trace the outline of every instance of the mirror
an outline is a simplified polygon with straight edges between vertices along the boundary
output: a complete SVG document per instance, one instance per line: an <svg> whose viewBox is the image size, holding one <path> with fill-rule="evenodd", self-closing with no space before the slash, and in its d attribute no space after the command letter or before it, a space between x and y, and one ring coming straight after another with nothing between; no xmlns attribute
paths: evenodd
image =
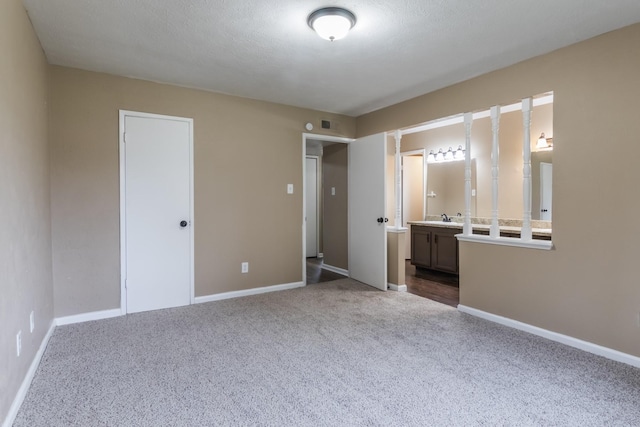
<svg viewBox="0 0 640 427"><path fill-rule="evenodd" d="M456 216L458 212L464 216L465 206L465 161L454 161L456 162L428 163L427 168L427 216L440 216L443 212L450 216ZM471 185L472 189L476 188L476 162L472 158L471 169ZM472 197L471 210L471 217L476 216L476 208L475 203L476 197Z"/></svg>

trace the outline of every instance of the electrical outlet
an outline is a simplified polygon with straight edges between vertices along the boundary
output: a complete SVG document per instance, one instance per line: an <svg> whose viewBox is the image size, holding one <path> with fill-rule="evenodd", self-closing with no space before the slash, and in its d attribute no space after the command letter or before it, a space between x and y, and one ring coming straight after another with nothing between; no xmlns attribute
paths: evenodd
<svg viewBox="0 0 640 427"><path fill-rule="evenodd" d="M21 331L19 331L16 336L16 344L17 356L19 357L21 353Z"/></svg>
<svg viewBox="0 0 640 427"><path fill-rule="evenodd" d="M30 314L30 331L32 334L35 328L35 322L34 311L32 310Z"/></svg>
<svg viewBox="0 0 640 427"><path fill-rule="evenodd" d="M248 273L249 269L249 263L247 262L242 262L241 265L241 273Z"/></svg>

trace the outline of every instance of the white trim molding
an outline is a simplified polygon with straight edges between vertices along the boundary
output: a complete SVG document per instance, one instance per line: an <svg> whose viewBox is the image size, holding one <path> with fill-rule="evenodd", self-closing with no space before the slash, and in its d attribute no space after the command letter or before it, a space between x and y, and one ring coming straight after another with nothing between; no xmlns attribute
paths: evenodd
<svg viewBox="0 0 640 427"><path fill-rule="evenodd" d="M528 324L463 305L458 305L457 309L461 312L523 331L557 342L606 358L640 368L640 357L635 356L572 337L551 331Z"/></svg>
<svg viewBox="0 0 640 427"><path fill-rule="evenodd" d="M27 394L40 362L56 326L55 320L52 320L48 330L42 341L34 358L13 401L2 425L4 427L8 427L12 426L19 410Z"/></svg>
<svg viewBox="0 0 640 427"><path fill-rule="evenodd" d="M326 270L329 271L349 277L349 272L348 270L337 267L323 263L321 267L321 268Z"/></svg>
<svg viewBox="0 0 640 427"><path fill-rule="evenodd" d="M391 226L387 226L387 230L386 228L387 233L402 234L406 233L409 229L408 227Z"/></svg>
<svg viewBox="0 0 640 427"><path fill-rule="evenodd" d="M388 283L388 288L393 291L403 292L407 292L407 288L406 284L401 285L397 285L392 283Z"/></svg>
<svg viewBox="0 0 640 427"><path fill-rule="evenodd" d="M121 316L126 314L123 309L117 308L119 309L104 310L100 311L90 312L74 315L56 318L55 321L56 326L60 326L91 321L100 320Z"/></svg>
<svg viewBox="0 0 640 427"><path fill-rule="evenodd" d="M255 288L245 290L225 292L223 293L215 294L204 296L195 297L195 304L229 299L260 294L292 289L301 287L305 287L303 282L294 282L292 283L275 285Z"/></svg>

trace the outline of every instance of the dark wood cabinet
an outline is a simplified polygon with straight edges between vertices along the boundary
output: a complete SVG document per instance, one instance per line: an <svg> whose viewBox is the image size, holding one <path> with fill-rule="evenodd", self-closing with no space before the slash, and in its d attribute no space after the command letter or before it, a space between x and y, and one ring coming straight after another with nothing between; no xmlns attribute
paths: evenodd
<svg viewBox="0 0 640 427"><path fill-rule="evenodd" d="M431 268L431 242L432 234L429 228L425 227L411 226L411 261L414 265L426 268Z"/></svg>
<svg viewBox="0 0 640 427"><path fill-rule="evenodd" d="M455 228L433 227L411 225L411 264L421 267L451 273L458 274L458 242L455 235L461 233L461 230Z"/></svg>

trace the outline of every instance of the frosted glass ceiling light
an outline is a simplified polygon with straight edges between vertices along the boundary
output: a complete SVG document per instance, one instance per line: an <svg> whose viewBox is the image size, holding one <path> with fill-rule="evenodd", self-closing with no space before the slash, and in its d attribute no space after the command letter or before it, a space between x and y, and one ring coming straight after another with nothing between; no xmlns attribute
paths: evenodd
<svg viewBox="0 0 640 427"><path fill-rule="evenodd" d="M315 30L318 35L324 39L332 41L341 39L345 37L356 22L356 18L354 14L346 9L335 7L325 7L317 10L311 13L308 18L308 25Z"/></svg>

